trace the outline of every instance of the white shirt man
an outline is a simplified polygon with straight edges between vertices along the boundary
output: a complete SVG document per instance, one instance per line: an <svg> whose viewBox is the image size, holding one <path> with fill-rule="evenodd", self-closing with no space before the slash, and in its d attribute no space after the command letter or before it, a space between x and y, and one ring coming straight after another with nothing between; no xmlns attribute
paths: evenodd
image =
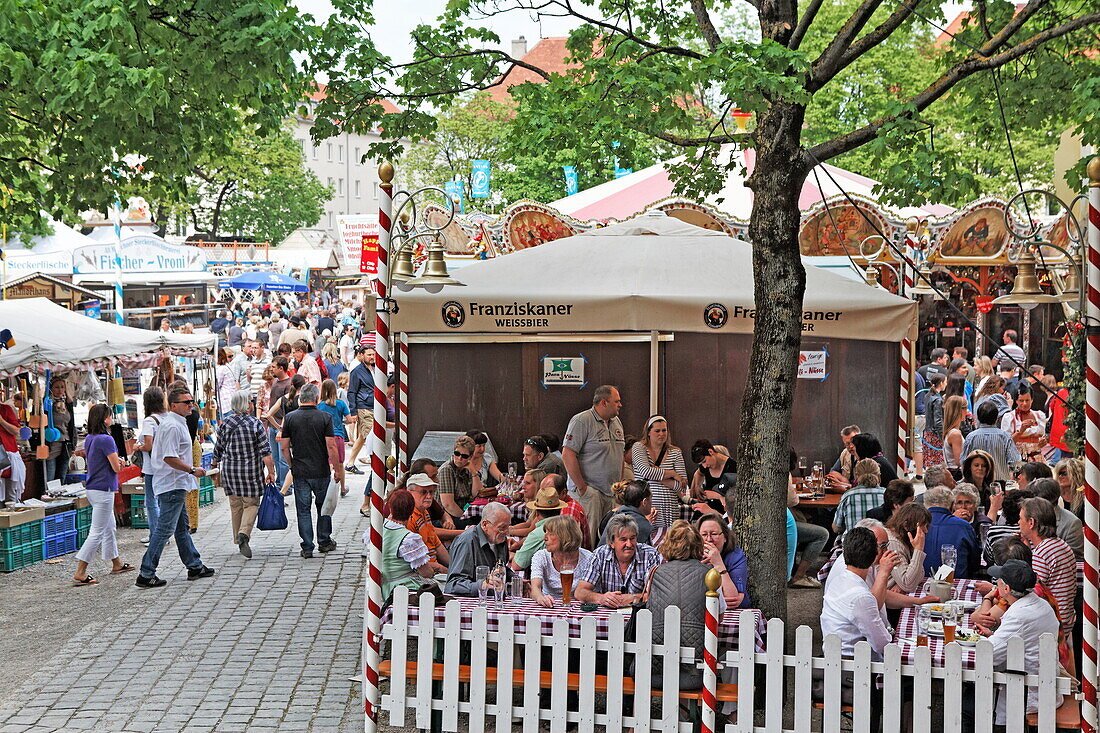
<svg viewBox="0 0 1100 733"><path fill-rule="evenodd" d="M884 594L891 570L899 561L897 555L880 547L874 532L861 526L848 531L844 538L845 565L841 568L834 567L826 586L820 620L823 637L834 633L840 637L842 656L853 657L855 644L865 640L870 644L874 660L881 660L883 650L892 639L892 630L886 620L882 605L872 590L880 590L879 597ZM868 586L868 572L877 564L878 569L872 586Z"/></svg>

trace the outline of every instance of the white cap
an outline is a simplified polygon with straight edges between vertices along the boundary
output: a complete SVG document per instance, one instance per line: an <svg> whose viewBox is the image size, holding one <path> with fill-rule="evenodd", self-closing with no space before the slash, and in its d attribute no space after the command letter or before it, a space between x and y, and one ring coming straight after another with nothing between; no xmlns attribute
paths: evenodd
<svg viewBox="0 0 1100 733"><path fill-rule="evenodd" d="M425 473L418 473L410 476L406 481L406 485L410 486L414 485L423 487L428 486L435 486L438 484Z"/></svg>

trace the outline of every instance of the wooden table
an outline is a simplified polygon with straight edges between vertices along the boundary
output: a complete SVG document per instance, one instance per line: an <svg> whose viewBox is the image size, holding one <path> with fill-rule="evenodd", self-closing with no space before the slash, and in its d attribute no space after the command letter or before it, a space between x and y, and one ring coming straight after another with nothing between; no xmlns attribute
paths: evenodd
<svg viewBox="0 0 1100 733"><path fill-rule="evenodd" d="M843 494L826 493L823 498L817 499L802 498L803 494L799 496L799 503L793 508L802 509L810 509L835 510L838 505Z"/></svg>

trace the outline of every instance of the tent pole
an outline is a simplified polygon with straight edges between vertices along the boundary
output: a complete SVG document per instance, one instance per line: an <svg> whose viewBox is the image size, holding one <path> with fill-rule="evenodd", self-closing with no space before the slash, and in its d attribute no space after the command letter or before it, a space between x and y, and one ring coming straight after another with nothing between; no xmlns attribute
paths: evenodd
<svg viewBox="0 0 1100 733"><path fill-rule="evenodd" d="M650 415L654 415L659 414L658 401L659 371L659 332L653 329L650 333L650 392L649 396L650 408Z"/></svg>
<svg viewBox="0 0 1100 733"><path fill-rule="evenodd" d="M396 412L396 431L398 469L399 475L405 475L409 469L408 434L408 413L409 345L407 332L401 332L399 336L397 367Z"/></svg>
<svg viewBox="0 0 1100 733"><path fill-rule="evenodd" d="M1084 549L1083 632L1081 681L1085 699L1082 708L1082 728L1085 733L1096 733L1098 729L1097 684L1098 621L1097 616L1100 555L1100 493L1100 452L1100 419L1097 414L1100 409L1100 289L1100 194L1100 158L1094 157L1086 167L1089 175L1087 247L1084 263L1087 299L1084 321L1087 345L1086 356L1084 529L1085 545Z"/></svg>

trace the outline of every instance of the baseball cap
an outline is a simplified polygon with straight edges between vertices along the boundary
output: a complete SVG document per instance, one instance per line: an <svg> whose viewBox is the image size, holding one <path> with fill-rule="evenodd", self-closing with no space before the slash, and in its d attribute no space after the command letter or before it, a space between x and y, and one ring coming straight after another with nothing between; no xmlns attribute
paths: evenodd
<svg viewBox="0 0 1100 733"><path fill-rule="evenodd" d="M993 566L988 569L989 575L995 579L1003 580L1013 592L1022 593L1032 592L1037 581L1036 575L1032 568L1024 561L1017 559L1010 559L1000 566Z"/></svg>
<svg viewBox="0 0 1100 733"><path fill-rule="evenodd" d="M409 486L419 486L423 487L428 486L435 486L438 484L425 473L419 473L411 475L407 480L405 485Z"/></svg>

